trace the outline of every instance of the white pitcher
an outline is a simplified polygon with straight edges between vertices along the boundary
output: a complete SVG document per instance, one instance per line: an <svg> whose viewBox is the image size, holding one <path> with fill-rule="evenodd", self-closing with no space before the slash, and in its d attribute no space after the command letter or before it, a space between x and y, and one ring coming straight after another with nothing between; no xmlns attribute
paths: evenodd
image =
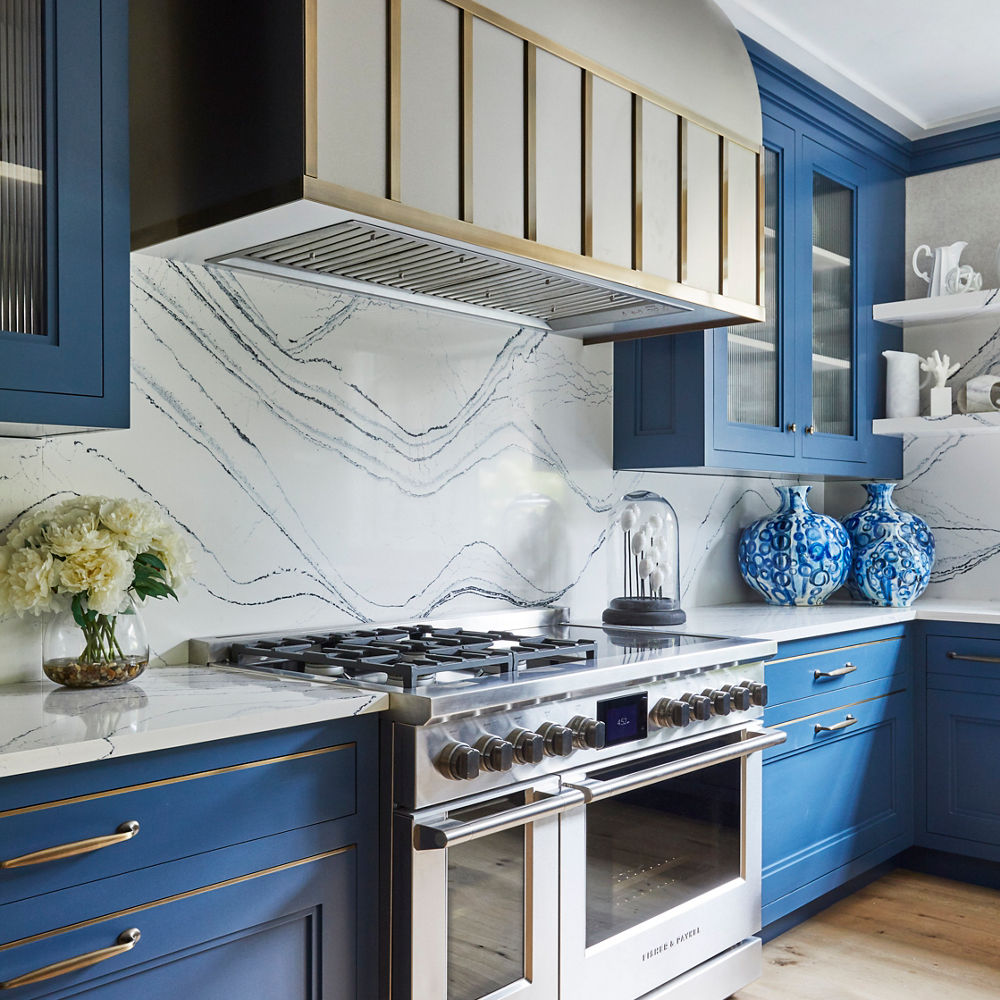
<svg viewBox="0 0 1000 1000"><path fill-rule="evenodd" d="M919 367L920 357L914 353L887 350L882 352L887 361L886 388L886 418L917 417L920 412L920 390L923 386L920 377Z"/></svg>
<svg viewBox="0 0 1000 1000"><path fill-rule="evenodd" d="M928 284L928 296L938 296L948 293L945 284L948 273L959 267L961 254L968 245L967 241L958 241L948 246L938 247L933 250L926 244L918 246L914 252L912 259L912 265L914 272ZM932 271L930 275L920 270L916 259L922 252L933 257Z"/></svg>

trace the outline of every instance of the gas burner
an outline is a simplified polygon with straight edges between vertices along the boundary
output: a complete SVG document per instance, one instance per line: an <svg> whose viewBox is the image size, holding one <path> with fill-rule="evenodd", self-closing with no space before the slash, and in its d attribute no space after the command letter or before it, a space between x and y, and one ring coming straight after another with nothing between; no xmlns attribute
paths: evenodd
<svg viewBox="0 0 1000 1000"><path fill-rule="evenodd" d="M341 677L413 690L420 684L471 682L478 678L504 676L513 680L523 671L593 661L597 650L596 642L585 639L562 639L545 635L527 636L505 631L476 631L459 628L436 628L426 624L396 627L295 635L276 639L251 639L231 645L229 660L239 666Z"/></svg>

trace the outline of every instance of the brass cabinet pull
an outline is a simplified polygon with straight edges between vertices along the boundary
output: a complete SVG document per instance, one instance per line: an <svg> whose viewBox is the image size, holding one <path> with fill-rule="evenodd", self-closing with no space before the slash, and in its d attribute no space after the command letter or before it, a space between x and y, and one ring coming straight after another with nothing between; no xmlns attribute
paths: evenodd
<svg viewBox="0 0 1000 1000"><path fill-rule="evenodd" d="M857 666L847 661L843 667L835 669L831 671L814 670L814 679L839 677L849 674L857 670Z"/></svg>
<svg viewBox="0 0 1000 1000"><path fill-rule="evenodd" d="M88 853L130 840L139 833L139 824L135 819L121 823L115 833L96 837L43 849L13 858L0 861L0 869L12 869L75 856Z"/></svg>
<svg viewBox="0 0 1000 1000"><path fill-rule="evenodd" d="M132 950L141 938L140 929L132 927L122 932L118 937L115 945L100 949L51 964L6 981L0 982L0 990L7 990L47 980L92 966Z"/></svg>
<svg viewBox="0 0 1000 1000"><path fill-rule="evenodd" d="M813 425L808 425L805 429L806 434L812 435L816 433L816 427Z"/></svg>
<svg viewBox="0 0 1000 1000"><path fill-rule="evenodd" d="M797 422L792 422L788 423L786 428L788 432L797 432Z"/></svg>
<svg viewBox="0 0 1000 1000"><path fill-rule="evenodd" d="M852 715L848 714L843 721L834 724L829 726L818 724L814 725L814 735L823 732L833 732L845 729L857 723L857 718Z"/></svg>
<svg viewBox="0 0 1000 1000"><path fill-rule="evenodd" d="M991 663L995 664L1000 663L1000 657L996 657L977 655L972 655L960 654L953 651L947 652L947 657L953 660L986 663Z"/></svg>

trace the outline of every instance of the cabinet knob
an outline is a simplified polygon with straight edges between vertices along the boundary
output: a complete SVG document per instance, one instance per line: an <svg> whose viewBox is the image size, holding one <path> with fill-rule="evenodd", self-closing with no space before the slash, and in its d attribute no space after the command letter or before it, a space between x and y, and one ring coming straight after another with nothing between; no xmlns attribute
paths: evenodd
<svg viewBox="0 0 1000 1000"><path fill-rule="evenodd" d="M786 425L787 432L793 432L793 433L797 431L797 422L791 422Z"/></svg>
<svg viewBox="0 0 1000 1000"><path fill-rule="evenodd" d="M805 427L805 433L812 435L816 433L816 427L813 425L809 425Z"/></svg>

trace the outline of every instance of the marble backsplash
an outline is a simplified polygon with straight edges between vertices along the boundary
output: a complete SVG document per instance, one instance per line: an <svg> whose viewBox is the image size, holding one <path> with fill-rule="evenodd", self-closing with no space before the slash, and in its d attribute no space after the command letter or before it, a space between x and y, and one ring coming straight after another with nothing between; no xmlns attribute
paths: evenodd
<svg viewBox="0 0 1000 1000"><path fill-rule="evenodd" d="M640 486L662 493L675 506L680 524L683 603L693 606L744 600L751 595L737 574L735 551L739 528L775 506L768 479L611 472L612 348L439 312L135 255L132 267L132 429L61 437L40 441L0 439L0 527L36 505L71 492L146 496L156 500L188 536L197 560L196 576L179 602L153 602L145 612L155 653L171 662L183 661L188 636L333 624L355 619L381 621L510 605L567 604L581 617L596 617L605 604L607 571L603 541L609 510L621 494ZM38 675L39 623L30 620L0 622L4 640L0 680Z"/></svg>

